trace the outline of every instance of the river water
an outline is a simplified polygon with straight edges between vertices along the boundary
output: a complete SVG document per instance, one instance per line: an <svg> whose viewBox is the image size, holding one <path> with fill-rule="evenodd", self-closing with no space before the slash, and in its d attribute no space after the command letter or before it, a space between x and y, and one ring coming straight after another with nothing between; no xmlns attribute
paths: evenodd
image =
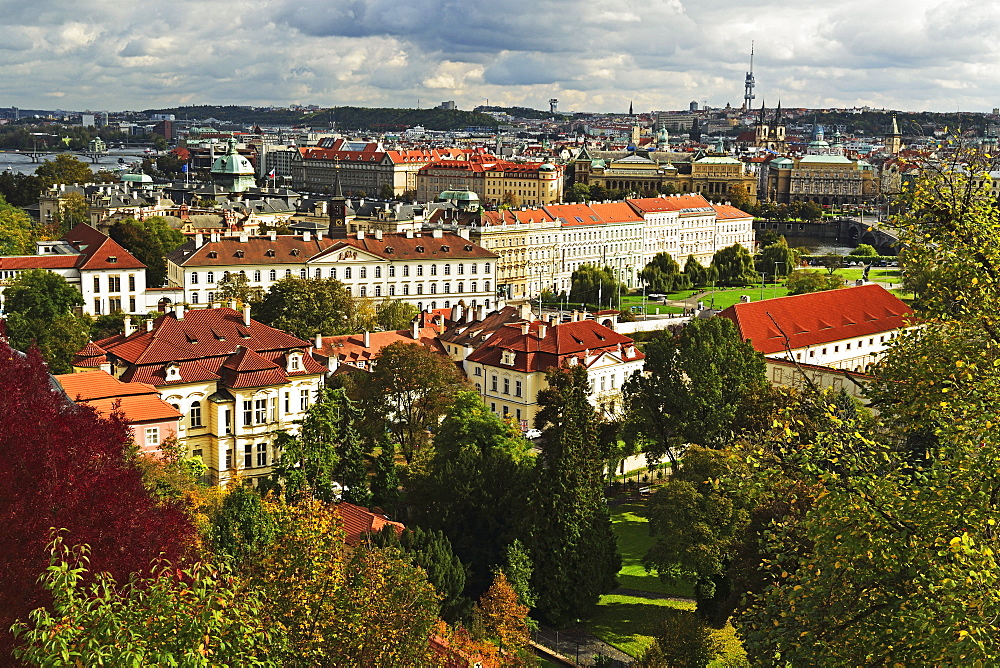
<svg viewBox="0 0 1000 668"><path fill-rule="evenodd" d="M73 153L71 155L89 164L92 171L107 170L114 170L120 168L119 157L129 163L141 162L143 155L135 150L117 150L113 149L96 164L90 164L89 158ZM7 171L25 174L33 174L35 170L41 163L34 163L26 156L16 153L0 151L0 171ZM42 160L52 160L56 154L43 156Z"/></svg>

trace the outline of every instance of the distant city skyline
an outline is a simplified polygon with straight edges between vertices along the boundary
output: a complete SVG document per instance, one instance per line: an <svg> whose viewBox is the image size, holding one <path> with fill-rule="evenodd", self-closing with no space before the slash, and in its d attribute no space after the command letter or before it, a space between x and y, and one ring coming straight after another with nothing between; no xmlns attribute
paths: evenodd
<svg viewBox="0 0 1000 668"><path fill-rule="evenodd" d="M262 0L249 3L151 0L132 4L84 1L43 0L4 5L0 106L45 109L136 110L194 104L300 105L429 108L451 99L463 110L486 104L547 109L549 98L558 98L558 110L626 113L631 103L637 113L663 109L686 109L692 100L715 107L741 107L751 41L755 42L756 105L815 108L864 106L912 111L987 112L1000 105L1000 85L993 74L1000 62L1000 6L961 0L946 3L936 0L822 3L808 0L793 5L777 0L759 2L656 0L649 6L630 0L597 3L574 0L512 0L488 3L456 3L452 0Z"/></svg>

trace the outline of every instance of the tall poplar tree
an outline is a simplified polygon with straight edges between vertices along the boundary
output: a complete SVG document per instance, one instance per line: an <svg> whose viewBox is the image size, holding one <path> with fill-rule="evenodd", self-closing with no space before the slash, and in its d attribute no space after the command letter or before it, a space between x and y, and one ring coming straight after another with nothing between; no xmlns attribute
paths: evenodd
<svg viewBox="0 0 1000 668"><path fill-rule="evenodd" d="M535 425L545 430L542 452L537 461L533 488L528 497L524 538L533 562L532 586L538 598L536 610L543 620L560 626L587 613L597 602L599 595L614 588L621 561L603 493L602 471L606 457L599 444L597 414L588 399L589 383L585 367L574 365L567 368L549 370L547 376L548 388L539 393L540 410Z"/></svg>

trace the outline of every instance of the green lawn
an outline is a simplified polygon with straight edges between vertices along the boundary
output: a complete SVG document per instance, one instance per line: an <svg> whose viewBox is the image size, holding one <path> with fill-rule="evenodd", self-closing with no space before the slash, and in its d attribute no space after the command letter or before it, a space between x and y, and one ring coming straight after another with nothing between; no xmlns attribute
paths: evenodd
<svg viewBox="0 0 1000 668"><path fill-rule="evenodd" d="M633 657L639 658L652 644L656 630L663 617L662 611L666 608L676 608L693 612L695 603L668 599L652 599L615 595L601 596L596 612L587 622L587 629L599 638ZM712 632L719 646L720 654L708 667L715 668L745 664L745 653L731 624L727 624L723 629Z"/></svg>
<svg viewBox="0 0 1000 668"><path fill-rule="evenodd" d="M693 597L693 589L689 583L664 583L655 572L647 572L642 564L642 559L650 547L655 543L656 539L649 535L648 520L640 514L644 506L640 503L621 504L612 510L613 527L618 540L618 546L622 559L622 567L618 577L620 587L680 597Z"/></svg>

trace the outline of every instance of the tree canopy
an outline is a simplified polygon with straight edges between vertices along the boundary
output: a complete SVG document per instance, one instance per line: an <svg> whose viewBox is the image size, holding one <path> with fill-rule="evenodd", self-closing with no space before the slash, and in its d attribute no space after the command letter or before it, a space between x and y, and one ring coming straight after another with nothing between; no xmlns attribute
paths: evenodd
<svg viewBox="0 0 1000 668"><path fill-rule="evenodd" d="M754 268L753 256L741 244L735 244L715 252L712 263L717 273L719 283L725 285L745 285L755 283L759 277Z"/></svg>
<svg viewBox="0 0 1000 668"><path fill-rule="evenodd" d="M567 368L550 370L547 374L548 389L539 393L540 410L535 424L544 430L542 449L535 468L535 480L527 499L523 537L534 567L531 585L538 597L536 612L549 623L561 625L591 609L600 595L614 588L621 561L603 493L603 468L606 457L598 437L598 417L588 399L590 387L585 368L580 364Z"/></svg>
<svg viewBox="0 0 1000 668"><path fill-rule="evenodd" d="M91 182L93 178L93 172L88 164L67 153L60 153L51 160L46 159L35 171L35 175L41 179L41 184L45 188L58 184L82 184Z"/></svg>
<svg viewBox="0 0 1000 668"><path fill-rule="evenodd" d="M88 317L75 315L73 309L84 302L80 292L68 284L62 276L41 269L23 271L12 281L4 293L7 335L12 346L20 350L27 350L32 344L37 345L53 374L70 372L73 357L88 341L91 321Z"/></svg>
<svg viewBox="0 0 1000 668"><path fill-rule="evenodd" d="M689 276L681 272L681 268L669 253L663 252L656 254L650 262L639 273L639 278L645 282L649 291L655 292L670 293L690 288L692 284Z"/></svg>
<svg viewBox="0 0 1000 668"><path fill-rule="evenodd" d="M616 304L618 295L625 291L625 287L614 275L613 270L607 267L601 268L589 264L585 264L573 271L571 282L570 301L599 305Z"/></svg>
<svg viewBox="0 0 1000 668"><path fill-rule="evenodd" d="M0 194L0 256L21 255L35 254L34 241L36 235L31 217L24 210L10 204Z"/></svg>
<svg viewBox="0 0 1000 668"><path fill-rule="evenodd" d="M326 336L352 333L356 332L358 306L342 282L332 279L302 278L288 277L275 282L254 309L255 319L268 325L307 339L318 333Z"/></svg>
<svg viewBox="0 0 1000 668"><path fill-rule="evenodd" d="M185 238L182 233L169 227L165 218L154 216L141 221L129 218L117 222L109 228L109 236L147 266L146 276L147 284L151 287L160 287L166 284L167 274L166 255L184 243Z"/></svg>

